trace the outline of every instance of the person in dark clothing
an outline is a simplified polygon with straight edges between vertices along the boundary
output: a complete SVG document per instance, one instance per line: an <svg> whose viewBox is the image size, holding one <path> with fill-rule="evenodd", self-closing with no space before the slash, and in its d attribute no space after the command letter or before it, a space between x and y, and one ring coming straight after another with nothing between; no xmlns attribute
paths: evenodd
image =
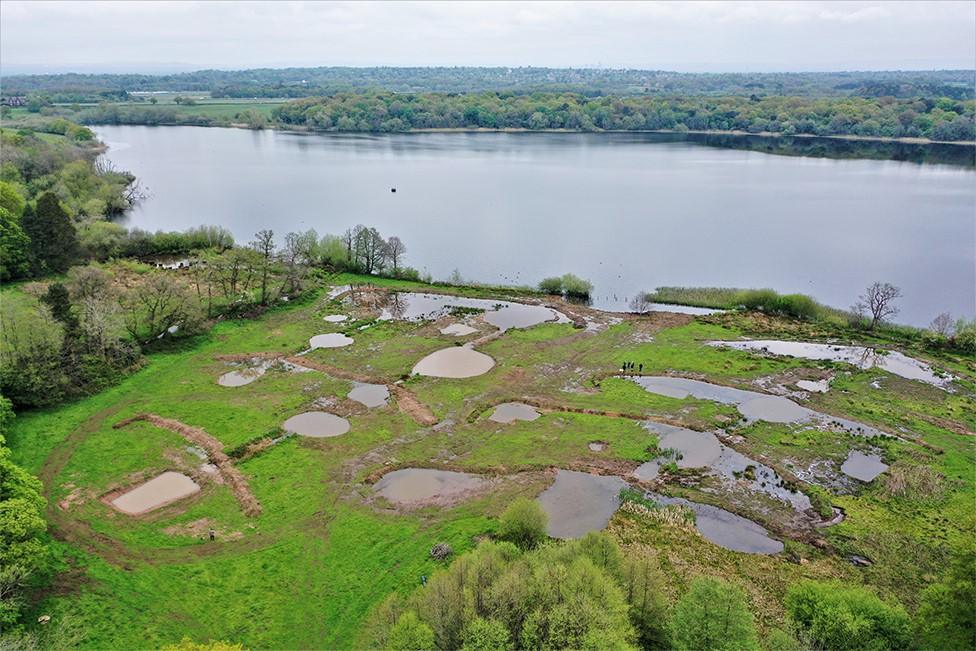
<svg viewBox="0 0 976 651"><path fill-rule="evenodd" d="M639 373L642 373L643 371L643 363L640 363L639 366Z"/></svg>
<svg viewBox="0 0 976 651"><path fill-rule="evenodd" d="M210 529L209 532L209 540L211 541L215 541L215 537L216 533L214 529Z"/></svg>

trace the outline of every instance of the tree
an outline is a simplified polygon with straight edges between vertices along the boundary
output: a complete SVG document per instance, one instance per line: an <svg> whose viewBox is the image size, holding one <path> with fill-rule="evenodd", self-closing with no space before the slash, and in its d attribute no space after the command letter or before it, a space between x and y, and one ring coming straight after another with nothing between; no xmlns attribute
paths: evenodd
<svg viewBox="0 0 976 651"><path fill-rule="evenodd" d="M508 630L502 622L494 619L486 619L478 617L468 624L464 629L462 651L508 651L513 648Z"/></svg>
<svg viewBox="0 0 976 651"><path fill-rule="evenodd" d="M284 246L279 255L284 267L284 277L278 295L296 293L301 290L306 277L318 243L317 233L313 230L309 230L303 233L288 233L285 237Z"/></svg>
<svg viewBox="0 0 976 651"><path fill-rule="evenodd" d="M875 282L867 288L853 307L854 312L860 315L868 312L871 317L869 329L874 330L876 326L888 318L897 315L900 310L891 303L902 296L900 289L888 283Z"/></svg>
<svg viewBox="0 0 976 651"><path fill-rule="evenodd" d="M643 554L630 557L623 564L622 586L625 598L629 606L629 614L630 620L636 631L641 648L646 650L670 648L670 632L668 627L667 606L664 598L663 579L652 557Z"/></svg>
<svg viewBox="0 0 976 651"><path fill-rule="evenodd" d="M502 515L500 520L499 537L513 543L522 549L532 549L548 539L547 528L547 516L538 503L527 498L516 498Z"/></svg>
<svg viewBox="0 0 976 651"><path fill-rule="evenodd" d="M388 648L393 651L423 651L435 649L434 634L430 626L420 620L415 612L409 611L401 615L391 630L388 639Z"/></svg>
<svg viewBox="0 0 976 651"><path fill-rule="evenodd" d="M261 295L260 302L263 306L267 304L267 292L268 278L270 274L275 250L274 235L272 230L265 229L256 233L255 238L251 243L251 247L260 254L261 259L260 263L261 277Z"/></svg>
<svg viewBox="0 0 976 651"><path fill-rule="evenodd" d="M954 549L948 571L943 580L926 588L922 596L922 602L915 618L917 639L921 648L933 651L970 651L976 647L976 564L976 545L969 541Z"/></svg>
<svg viewBox="0 0 976 651"><path fill-rule="evenodd" d="M629 307L632 313L643 314L649 312L653 304L651 296L646 292L640 291L630 300Z"/></svg>
<svg viewBox="0 0 976 651"><path fill-rule="evenodd" d="M6 447L4 437L0 433L0 630L5 630L18 621L23 601L23 591L38 575L46 570L50 560L47 546L41 538L47 528L43 515L46 502L41 493L42 488L40 481L12 462L10 450ZM9 421L9 401L0 396L5 419Z"/></svg>
<svg viewBox="0 0 976 651"><path fill-rule="evenodd" d="M24 276L29 272L29 264L31 243L29 238L22 228L21 220L26 204L25 199L14 185L4 181L0 181L0 280L7 280Z"/></svg>
<svg viewBox="0 0 976 651"><path fill-rule="evenodd" d="M67 288L61 283L53 283L49 285L46 293L41 297L41 301L49 307L52 316L64 326L66 335L71 336L76 335L79 327L79 322L72 309L69 292Z"/></svg>
<svg viewBox="0 0 976 651"><path fill-rule="evenodd" d="M739 587L711 578L697 578L691 584L690 588L675 606L671 622L672 642L674 651L743 651L759 649L753 618L747 606L745 596Z"/></svg>
<svg viewBox="0 0 976 651"><path fill-rule="evenodd" d="M405 244L396 236L391 236L387 241L387 250L390 263L393 267L393 271L395 275L399 272L400 266L407 251Z"/></svg>
<svg viewBox="0 0 976 651"><path fill-rule="evenodd" d="M784 604L791 619L816 647L836 651L892 651L908 648L911 642L910 621L901 605L890 606L868 589L859 586L843 584L836 582L824 583L812 581L805 581L790 587Z"/></svg>
<svg viewBox="0 0 976 651"><path fill-rule="evenodd" d="M77 234L66 211L62 207L56 195L50 192L46 192L39 197L35 210L25 209L22 225L31 242L31 262L33 272L37 275L65 272L77 258L79 248Z"/></svg>
<svg viewBox="0 0 976 651"><path fill-rule="evenodd" d="M953 320L951 314L947 312L943 312L934 318L930 325L930 329L937 334L943 337L947 337L952 334L953 326Z"/></svg>
<svg viewBox="0 0 976 651"><path fill-rule="evenodd" d="M353 232L353 255L358 266L367 274L371 274L375 272L380 272L385 268L389 254L387 244L376 229L358 225Z"/></svg>

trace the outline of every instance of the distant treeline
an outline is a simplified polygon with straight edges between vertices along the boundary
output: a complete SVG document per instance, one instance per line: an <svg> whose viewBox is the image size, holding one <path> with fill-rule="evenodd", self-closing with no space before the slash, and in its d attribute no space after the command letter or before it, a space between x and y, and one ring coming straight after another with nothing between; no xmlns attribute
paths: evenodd
<svg viewBox="0 0 976 651"><path fill-rule="evenodd" d="M850 98L814 99L798 97L703 97L657 98L652 97L590 98L576 94L543 94L521 95L499 93L455 94L340 93L332 96L297 100L277 108L271 115L278 123L335 131L394 132L415 129L449 128L609 130L637 130L720 131L739 130L755 133L905 137L924 137L942 141L973 140L976 135L974 121L975 100L936 99Z"/></svg>
<svg viewBox="0 0 976 651"><path fill-rule="evenodd" d="M633 69L593 69L518 67L318 67L312 68L260 69L231 71L207 70L168 75L110 74L15 75L4 78L3 96L46 95L54 102L86 102L125 99L128 93L157 91L208 92L215 97L302 97L353 91L380 90L399 92L439 92L462 93L490 91L531 92L575 92L590 96L615 95L785 95L809 97L947 97L955 99L976 98L976 70L811 72L789 73L686 73Z"/></svg>

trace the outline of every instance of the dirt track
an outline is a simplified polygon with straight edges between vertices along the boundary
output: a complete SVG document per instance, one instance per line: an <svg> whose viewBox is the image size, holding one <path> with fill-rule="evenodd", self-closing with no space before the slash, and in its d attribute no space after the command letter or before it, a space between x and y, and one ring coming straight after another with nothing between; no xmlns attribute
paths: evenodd
<svg viewBox="0 0 976 651"><path fill-rule="evenodd" d="M189 442L205 450L210 461L216 465L225 481L229 484L245 515L252 517L261 514L261 505L251 491L246 478L233 464L230 459L223 451L223 447L221 443L202 429L193 427L176 420L168 419L149 413L142 413L114 424L113 428L118 429L136 421L143 421L148 422L158 427L172 431L182 436Z"/></svg>

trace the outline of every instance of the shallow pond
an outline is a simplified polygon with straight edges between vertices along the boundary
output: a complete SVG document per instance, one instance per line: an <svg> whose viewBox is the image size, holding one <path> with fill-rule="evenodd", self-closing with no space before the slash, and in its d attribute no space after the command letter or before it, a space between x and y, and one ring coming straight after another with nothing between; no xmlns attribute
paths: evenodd
<svg viewBox="0 0 976 651"><path fill-rule="evenodd" d="M801 389L811 392L820 393L826 393L829 389L830 383L830 379L824 379L819 381L803 380L796 381L796 386Z"/></svg>
<svg viewBox="0 0 976 651"><path fill-rule="evenodd" d="M200 491L200 487L189 477L181 473L171 471L167 471L117 497L111 501L112 505L123 512L132 515L138 515L152 510Z"/></svg>
<svg viewBox="0 0 976 651"><path fill-rule="evenodd" d="M449 378L467 378L482 375L492 369L496 362L491 357L466 346L453 346L432 353L420 360L412 369L412 373L425 376Z"/></svg>
<svg viewBox="0 0 976 651"><path fill-rule="evenodd" d="M844 462L841 467L842 472L848 476L863 482L869 482L888 469L888 465L882 462L880 454L866 454L856 450L852 450Z"/></svg>
<svg viewBox="0 0 976 651"><path fill-rule="evenodd" d="M650 303L645 306L648 311L655 312L668 312L700 316L715 314L723 312L725 310L665 303ZM608 311L616 311L611 308Z"/></svg>
<svg viewBox="0 0 976 651"><path fill-rule="evenodd" d="M591 531L603 530L620 504L619 492L628 485L618 477L595 475L581 472L559 469L553 484L539 495L538 501L548 516L548 532L551 537L564 539L578 538Z"/></svg>
<svg viewBox="0 0 976 651"><path fill-rule="evenodd" d="M218 379L218 384L227 387L237 387L247 385L261 377L268 371L273 369L296 373L311 373L312 369L290 363L284 360L254 358L242 364L242 368L222 374Z"/></svg>
<svg viewBox="0 0 976 651"><path fill-rule="evenodd" d="M762 554L776 554L784 549L783 543L770 537L769 532L762 526L752 521L717 507L684 499L654 494L647 495L661 505L681 505L692 509L695 513L696 519L695 526L704 538L724 548L740 552Z"/></svg>
<svg viewBox="0 0 976 651"><path fill-rule="evenodd" d="M332 315L328 315L323 318L324 321L332 323L338 323L346 321L349 317L347 315L339 314Z"/></svg>
<svg viewBox="0 0 976 651"><path fill-rule="evenodd" d="M347 433L350 428L349 421L345 419L330 413L317 411L310 411L291 417L284 422L282 426L284 430L303 436L316 438L333 437Z"/></svg>
<svg viewBox="0 0 976 651"><path fill-rule="evenodd" d="M348 393L348 398L360 403L369 408L373 408L382 406L386 404L390 395L388 387L382 384L371 384L354 382L354 388Z"/></svg>
<svg viewBox="0 0 976 651"><path fill-rule="evenodd" d="M374 485L373 490L393 503L404 504L450 499L481 488L487 483L486 479L472 474L434 469L408 468L394 471L386 474Z"/></svg>
<svg viewBox="0 0 976 651"><path fill-rule="evenodd" d="M733 348L739 350L755 351L778 355L814 360L826 360L847 363L862 369L878 368L907 379L916 380L943 388L947 387L952 381L952 377L941 377L927 364L896 351L884 351L865 347L776 340L754 340L750 341L712 341L709 345Z"/></svg>
<svg viewBox="0 0 976 651"><path fill-rule="evenodd" d="M719 402L725 404L735 405L739 412L749 421L762 420L775 423L800 423L813 422L824 426L831 425L841 428L850 433L865 436L892 436L882 431L862 423L814 411L801 406L787 398L713 384L698 380L668 376L629 376L628 379L638 384L648 391L656 394L679 399L691 397Z"/></svg>
<svg viewBox="0 0 976 651"><path fill-rule="evenodd" d="M680 468L708 468L731 485L737 486L746 481L750 490L766 494L787 503L796 510L803 511L812 507L809 499L804 493L788 489L781 478L772 468L752 459L721 443L715 435L709 432L701 432L664 424L649 422L644 426L659 436L658 447L663 450L673 450L678 453L675 463ZM635 476L645 481L655 478L658 468L645 464L635 471Z"/></svg>
<svg viewBox="0 0 976 651"><path fill-rule="evenodd" d="M546 322L569 323L568 318L556 310L539 305L532 305L492 299L481 299L439 294L401 292L391 294L380 316L380 320L434 320L450 313L452 308L465 308L483 310L485 320L502 331L512 328L526 328Z"/></svg>
<svg viewBox="0 0 976 651"><path fill-rule="evenodd" d="M310 338L309 343L311 349L324 348L335 348L347 346L354 343L354 339L340 333L318 334Z"/></svg>
<svg viewBox="0 0 976 651"><path fill-rule="evenodd" d="M513 402L498 404L489 417L490 420L500 423L510 423L516 420L533 421L540 417L539 412L531 406L521 403Z"/></svg>

